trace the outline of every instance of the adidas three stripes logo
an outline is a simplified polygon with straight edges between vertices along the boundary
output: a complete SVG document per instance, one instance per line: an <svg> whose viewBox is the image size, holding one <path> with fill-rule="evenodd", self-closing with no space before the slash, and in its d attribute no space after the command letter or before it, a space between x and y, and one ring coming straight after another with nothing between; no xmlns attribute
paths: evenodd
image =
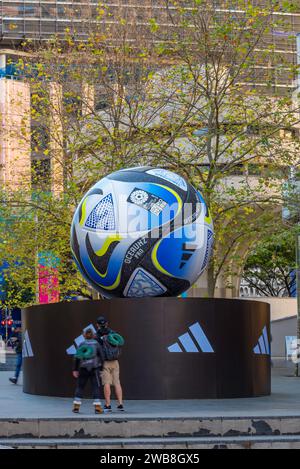
<svg viewBox="0 0 300 469"><path fill-rule="evenodd" d="M185 352L190 353L215 353L214 349L208 339L201 326L198 322L189 327L189 331L179 337L178 341L168 347L167 350L171 353L181 353ZM271 356L271 349L270 342L268 336L267 327L264 328L256 346L254 347L253 352L257 355L264 355Z"/></svg>
<svg viewBox="0 0 300 469"><path fill-rule="evenodd" d="M168 351L172 353L180 353L184 352L193 353L201 353L199 352L208 353L214 353L214 350L211 345L199 322L189 327L189 331L179 337L177 342L172 345L168 347Z"/></svg>
<svg viewBox="0 0 300 469"><path fill-rule="evenodd" d="M33 358L34 356L30 339L28 331L26 329L24 336L23 346L23 350L22 352L23 358Z"/></svg>
<svg viewBox="0 0 300 469"><path fill-rule="evenodd" d="M265 326L260 337L258 341L258 343L253 350L256 355L271 355L271 351L270 342L268 336L267 329Z"/></svg>

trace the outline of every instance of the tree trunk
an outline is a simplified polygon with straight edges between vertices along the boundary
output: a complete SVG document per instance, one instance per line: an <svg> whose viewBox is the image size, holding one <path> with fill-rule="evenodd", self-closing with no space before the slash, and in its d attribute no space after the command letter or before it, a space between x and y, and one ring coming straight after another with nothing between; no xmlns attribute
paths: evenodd
<svg viewBox="0 0 300 469"><path fill-rule="evenodd" d="M214 298L215 294L215 290L216 282L214 274L214 269L212 265L210 264L207 271L207 281L208 285L207 286L208 291L208 295L210 298Z"/></svg>

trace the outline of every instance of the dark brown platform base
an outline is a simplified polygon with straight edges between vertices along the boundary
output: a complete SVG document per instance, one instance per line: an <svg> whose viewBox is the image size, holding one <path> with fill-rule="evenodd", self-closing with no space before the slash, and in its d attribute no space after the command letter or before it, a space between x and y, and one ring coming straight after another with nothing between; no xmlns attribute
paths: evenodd
<svg viewBox="0 0 300 469"><path fill-rule="evenodd" d="M67 355L66 351L80 334L83 328L91 324L95 324L98 316L105 315L110 322L111 327L122 334L126 340L121 361L121 377L126 399L158 400L171 399L207 399L255 397L269 395L271 391L271 366L267 348L270 344L265 344L265 353L255 354L254 349L262 339L265 328L265 342L270 342L270 306L265 303L240 300L206 299L149 298L147 299L124 299L63 303L31 307L23 310L23 325L27 342L24 363L24 392L31 394L64 397L73 397L75 383L71 375L73 358Z"/></svg>

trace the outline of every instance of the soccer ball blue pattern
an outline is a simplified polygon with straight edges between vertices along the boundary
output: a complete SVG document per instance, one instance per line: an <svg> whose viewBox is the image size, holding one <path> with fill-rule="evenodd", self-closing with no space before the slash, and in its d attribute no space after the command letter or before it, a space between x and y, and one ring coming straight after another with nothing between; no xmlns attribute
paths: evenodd
<svg viewBox="0 0 300 469"><path fill-rule="evenodd" d="M182 177L170 171L161 168L137 167L116 172L99 181L84 197L74 215L71 231L71 247L74 259L82 275L90 285L107 298L120 297L136 298L141 297L177 296L189 289L197 280L208 266L213 248L214 237L212 220L202 195Z"/></svg>

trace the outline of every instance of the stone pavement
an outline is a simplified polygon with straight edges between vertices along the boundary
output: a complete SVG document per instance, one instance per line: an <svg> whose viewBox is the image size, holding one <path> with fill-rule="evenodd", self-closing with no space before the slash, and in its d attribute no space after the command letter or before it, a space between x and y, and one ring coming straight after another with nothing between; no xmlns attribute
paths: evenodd
<svg viewBox="0 0 300 469"><path fill-rule="evenodd" d="M251 399L217 400L143 401L132 401L126 402L126 419L169 418L215 418L220 417L224 418L261 417L300 417L300 378L287 377L275 372L273 379L273 392L271 397L266 397ZM12 374L8 372L0 372L0 419L26 419L30 418L57 419L75 418L70 411L72 403L70 399L35 396L28 395L23 393L21 384L16 386L9 383L8 379ZM84 419L94 418L92 405L91 401L85 401L79 418ZM124 414L113 414L114 419L124 418Z"/></svg>
<svg viewBox="0 0 300 469"><path fill-rule="evenodd" d="M15 386L9 383L10 372L0 372L0 447L7 447L19 449L43 448L94 449L213 449L217 448L236 449L300 449L300 378L293 378L293 368L283 362L274 366L273 373L273 396L251 399L218 400L132 401L126 402L126 412L97 416L93 414L92 401L85 402L79 416L71 413L72 400L68 399L26 395L22 391L22 385Z"/></svg>
<svg viewBox="0 0 300 469"><path fill-rule="evenodd" d="M15 365L16 357L15 353L12 351L7 352L6 350L5 363L1 363L0 361L0 372L5 371L10 371L15 369Z"/></svg>

